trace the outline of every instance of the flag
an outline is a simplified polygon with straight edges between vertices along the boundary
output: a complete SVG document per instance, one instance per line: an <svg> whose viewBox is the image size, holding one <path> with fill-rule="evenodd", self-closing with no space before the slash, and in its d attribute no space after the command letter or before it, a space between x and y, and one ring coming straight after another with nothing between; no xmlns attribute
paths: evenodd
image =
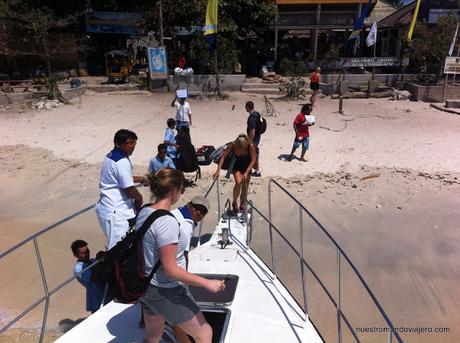
<svg viewBox="0 0 460 343"><path fill-rule="evenodd" d="M206 23L203 29L205 39L208 43L211 50L215 50L217 45L217 35L218 13L218 0L208 0L206 15Z"/></svg>
<svg viewBox="0 0 460 343"><path fill-rule="evenodd" d="M366 42L368 47L373 46L375 43L376 45L377 37L377 24L375 21L372 26L368 36L367 35Z"/></svg>
<svg viewBox="0 0 460 343"><path fill-rule="evenodd" d="M459 27L459 23L457 23L456 29L454 34L453 39L450 46L449 52L449 56L452 56L456 42L457 38L458 31Z"/></svg>
<svg viewBox="0 0 460 343"><path fill-rule="evenodd" d="M372 4L373 0L369 0L362 10L362 11L359 16L355 22L353 26L353 30L348 39L347 44L347 49L350 54L351 54L352 50L353 52L357 46L360 37L360 33L364 25L365 20L373 9L375 5L375 3Z"/></svg>
<svg viewBox="0 0 460 343"><path fill-rule="evenodd" d="M412 41L412 37L415 26L417 19L419 11L421 0L417 0L417 2L412 19L408 33L408 42L411 43Z"/></svg>

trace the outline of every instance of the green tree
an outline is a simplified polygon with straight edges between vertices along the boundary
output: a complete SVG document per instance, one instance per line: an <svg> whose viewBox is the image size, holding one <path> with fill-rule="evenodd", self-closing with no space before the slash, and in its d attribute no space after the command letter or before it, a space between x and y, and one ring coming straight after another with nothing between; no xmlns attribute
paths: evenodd
<svg viewBox="0 0 460 343"><path fill-rule="evenodd" d="M453 14L449 12L449 14L441 17L435 27L433 27L424 21L418 22L414 32L414 38L409 49L409 54L412 64L419 65L421 73L428 70L430 65L437 65L437 71L439 76L442 72L442 66L447 55L452 41L457 22L457 20ZM455 54L457 53L458 45L458 41L454 50Z"/></svg>
<svg viewBox="0 0 460 343"><path fill-rule="evenodd" d="M2 28L2 32L0 38L4 44L0 44L0 54L11 58L22 56L33 56L42 58L45 64L48 74L51 75L51 59L82 50L84 46L84 37L79 27L83 13L75 13L62 16L57 15L53 10L45 6L39 7L28 5L26 1L1 1L0 12L0 24Z"/></svg>

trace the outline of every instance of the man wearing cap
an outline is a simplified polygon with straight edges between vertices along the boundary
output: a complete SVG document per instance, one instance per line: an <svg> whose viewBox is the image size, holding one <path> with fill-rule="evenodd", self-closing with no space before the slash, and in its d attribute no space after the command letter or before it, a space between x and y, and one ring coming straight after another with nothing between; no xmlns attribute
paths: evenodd
<svg viewBox="0 0 460 343"><path fill-rule="evenodd" d="M204 196L195 196L186 205L176 209L171 212L180 224L179 245L184 244L186 250L178 249L178 251L183 251L183 253L178 253L176 261L178 266L186 270L188 266L188 252L190 248L191 239L193 235L193 230L197 225L206 215L210 207L209 202ZM173 326L173 331L178 342L183 343L190 341L186 333L178 326Z"/></svg>

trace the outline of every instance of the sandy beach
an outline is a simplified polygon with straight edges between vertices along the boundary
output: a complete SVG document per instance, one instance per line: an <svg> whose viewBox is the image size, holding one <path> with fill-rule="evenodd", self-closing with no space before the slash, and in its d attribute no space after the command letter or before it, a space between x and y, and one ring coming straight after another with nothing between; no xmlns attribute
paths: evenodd
<svg viewBox="0 0 460 343"><path fill-rule="evenodd" d="M267 118L268 128L260 144L262 178L253 179L249 196L262 211L267 210L267 190L269 179L273 178L293 193L329 231L362 273L396 327L449 328L442 333L402 334L405 342L455 343L460 341L460 235L460 116L431 109L430 104L382 99L345 99L344 115L337 113L338 101L320 97L313 112L317 122L310 130L310 150L306 153L307 162L281 160L289 154L293 138L292 122L304 101L271 101L280 115ZM101 162L113 145L113 134L117 129L126 128L135 131L139 138L132 160L135 174L144 174L158 144L162 141L167 119L174 116L174 108L170 107L172 95L138 91L100 94L88 91L81 99L48 111L22 107L0 108L0 251L7 249L38 230L96 202L98 198L98 182ZM224 101L206 97L189 99L193 113L192 142L197 148L204 144L218 146L232 140L246 129L245 101L253 100L261 114L265 112L264 97L234 92ZM73 240L80 238L87 240L93 254L104 247L104 239L94 211L90 211L38 239L50 289L71 275L74 260L69 247ZM32 244L28 243L23 250L0 261L1 274L9 276L0 278L0 324L5 323L44 294ZM49 341L67 326L89 314L84 311L84 288L74 282L52 297L48 319ZM305 219L304 255L333 288L337 253L310 221ZM363 292L358 290L350 269L344 266L344 311L350 313L355 327L381 325ZM326 340L336 340L330 329L336 327L334 310L312 282L309 300L310 318L320 327L327 328L323 335ZM274 220L290 238L297 238L298 209L279 191L273 191L274 206L280 210ZM37 308L0 337L0 342L32 341L42 317L42 308ZM276 251L280 256L280 277L299 294L294 258L286 252L281 244L275 243ZM207 190L216 167L212 165L202 169L203 177L183 195L183 202ZM265 256L267 252L267 229L255 216L254 249ZM204 226L207 233L213 229L216 213L210 213ZM225 199L231 196L231 181L225 181L222 192ZM377 336L363 335L363 342L373 342ZM149 200L148 189L143 187L144 202Z"/></svg>

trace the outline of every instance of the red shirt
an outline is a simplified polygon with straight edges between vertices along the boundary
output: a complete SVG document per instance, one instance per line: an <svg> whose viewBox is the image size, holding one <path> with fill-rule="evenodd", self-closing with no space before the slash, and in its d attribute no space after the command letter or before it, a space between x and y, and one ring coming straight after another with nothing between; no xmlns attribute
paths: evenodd
<svg viewBox="0 0 460 343"><path fill-rule="evenodd" d="M311 84L312 83L319 83L320 74L316 72L313 72L310 77Z"/></svg>
<svg viewBox="0 0 460 343"><path fill-rule="evenodd" d="M305 117L305 114L301 112L295 117L294 124L298 131L298 136L302 139L306 137L309 137L309 125Z"/></svg>

